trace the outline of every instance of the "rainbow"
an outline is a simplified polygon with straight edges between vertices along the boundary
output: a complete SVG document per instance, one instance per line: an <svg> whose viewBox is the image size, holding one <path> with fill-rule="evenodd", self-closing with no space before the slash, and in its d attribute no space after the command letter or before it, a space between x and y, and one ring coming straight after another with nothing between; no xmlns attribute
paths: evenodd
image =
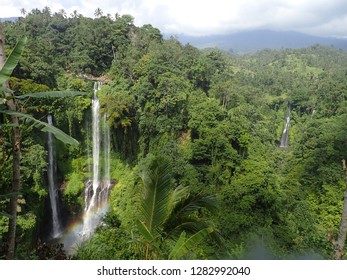
<svg viewBox="0 0 347 280"><path fill-rule="evenodd" d="M89 239L93 234L98 225L100 225L100 222L103 216L108 212L109 208L109 203L105 203L97 207L88 213L83 215L83 216L76 219L69 224L66 228L64 232L61 236L60 241L64 246L64 250L65 250L67 254L72 255L76 254L79 246L85 241ZM88 223L92 223L93 227L92 231L86 231L85 226Z"/></svg>

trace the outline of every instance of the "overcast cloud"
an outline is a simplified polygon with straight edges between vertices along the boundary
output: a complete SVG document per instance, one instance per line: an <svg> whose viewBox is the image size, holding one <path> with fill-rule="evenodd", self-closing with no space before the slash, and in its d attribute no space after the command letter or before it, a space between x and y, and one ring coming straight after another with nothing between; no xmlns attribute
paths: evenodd
<svg viewBox="0 0 347 280"><path fill-rule="evenodd" d="M28 11L34 8L41 9L46 6L50 7L53 12L63 9L69 14L76 10L85 16L93 17L96 8L101 8L105 14L115 15L115 13L132 15L135 19L135 24L139 26L149 23L158 28L164 33L184 34L198 36L202 35L221 34L253 29L290 30L325 36L336 36L347 37L347 0L341 0L173 0L104 0L100 1L90 0L64 0L60 1L44 0L37 0L34 5L32 0L1 0L0 17L20 16L20 9L24 8Z"/></svg>

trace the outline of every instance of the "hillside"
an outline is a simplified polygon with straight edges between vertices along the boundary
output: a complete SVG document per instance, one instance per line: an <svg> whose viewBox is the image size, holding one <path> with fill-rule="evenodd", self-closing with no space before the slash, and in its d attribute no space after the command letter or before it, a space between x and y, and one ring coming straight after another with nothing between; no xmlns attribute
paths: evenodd
<svg viewBox="0 0 347 280"><path fill-rule="evenodd" d="M304 48L263 49L254 53L235 55L216 49L202 50L173 38L165 39L158 29L150 25L136 26L132 16L87 18L77 13L68 18L62 14L52 14L47 10L36 10L14 23L2 23L6 40L5 51L8 56L19 40L24 51L15 67L9 81L10 89L0 88L0 258L31 259L210 259L334 259L337 249L332 243L338 238L346 187L345 176L341 161L347 158L347 52L327 46L316 45ZM21 192L13 191L13 168L19 158ZM41 124L47 122L64 131L66 136L53 140L49 126ZM9 229L13 216L17 216L15 237ZM15 100L15 113L6 109L11 100ZM12 134L19 129L22 137L14 142ZM15 125L9 115L19 116L20 125ZM15 245L12 257L8 252L11 244ZM4 70L0 76L8 79L9 72ZM20 145L21 157L13 157ZM28 37L26 45L20 40Z"/></svg>

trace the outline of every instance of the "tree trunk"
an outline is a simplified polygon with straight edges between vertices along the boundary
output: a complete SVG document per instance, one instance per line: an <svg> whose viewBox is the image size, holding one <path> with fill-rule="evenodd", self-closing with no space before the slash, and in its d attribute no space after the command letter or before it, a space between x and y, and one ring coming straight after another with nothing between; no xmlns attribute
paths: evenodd
<svg viewBox="0 0 347 280"><path fill-rule="evenodd" d="M344 160L342 161L343 165L343 168L345 172L346 187L346 191L344 195L344 202L342 214L341 218L341 222L339 232L338 238L335 245L335 250L334 259L341 259L344 254L344 248L346 239L347 229L347 172L346 161Z"/></svg>
<svg viewBox="0 0 347 280"><path fill-rule="evenodd" d="M12 185L11 192L16 192L20 191L20 145L21 139L20 135L19 122L18 118L15 116L11 116L11 121L13 125L12 132L12 147L13 151L12 174ZM7 259L13 259L15 254L16 227L17 221L17 206L18 208L17 196L10 199L9 209L9 213L12 217L9 219L8 234L8 244ZM4 48L5 41L3 33L1 23L0 26L0 70L5 63L6 59ZM15 99L9 99L6 103L8 109L11 110L16 111L16 106ZM6 82L4 86L9 88L8 82ZM8 93L4 93L6 97L11 95Z"/></svg>

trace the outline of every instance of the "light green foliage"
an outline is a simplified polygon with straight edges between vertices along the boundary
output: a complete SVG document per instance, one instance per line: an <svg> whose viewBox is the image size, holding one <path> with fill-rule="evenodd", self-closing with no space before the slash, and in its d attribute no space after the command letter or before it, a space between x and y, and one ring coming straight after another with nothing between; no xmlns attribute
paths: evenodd
<svg viewBox="0 0 347 280"><path fill-rule="evenodd" d="M36 223L36 219L35 215L31 213L28 213L24 215L18 217L18 225L21 229L21 230L25 231L30 230L34 230Z"/></svg>
<svg viewBox="0 0 347 280"><path fill-rule="evenodd" d="M10 80L10 88L15 91L22 94L32 93L39 92L45 92L49 90L49 87L46 85L38 84L33 81L34 80L28 79L20 79L13 77Z"/></svg>
<svg viewBox="0 0 347 280"><path fill-rule="evenodd" d="M77 173L72 173L69 179L65 189L64 192L64 196L67 200L69 204L77 205L76 204L76 203L80 205L81 207L83 204L83 200L81 196L81 194L84 189L83 176Z"/></svg>
<svg viewBox="0 0 347 280"><path fill-rule="evenodd" d="M86 157L79 157L71 160L71 166L67 168L71 173L66 175L65 179L66 183L64 187L63 196L64 201L66 202L70 210L77 211L78 207L83 207L84 203L82 195L85 185L85 179L92 175L88 174L88 169L87 165L90 164L86 159Z"/></svg>
<svg viewBox="0 0 347 280"><path fill-rule="evenodd" d="M9 218L2 215L0 215L0 239L3 240L3 239L6 234L8 230L8 220Z"/></svg>
<svg viewBox="0 0 347 280"><path fill-rule="evenodd" d="M98 228L92 238L78 247L76 258L84 260L103 259L107 260L114 259L127 259L125 260L139 259L139 249L137 246L135 238L131 231L122 225L119 219L111 211L104 219L105 225Z"/></svg>
<svg viewBox="0 0 347 280"><path fill-rule="evenodd" d="M111 163L112 168L111 171L111 177L116 179L118 181L111 192L110 200L110 204L111 212L115 213L119 218L124 226L130 229L134 229L134 221L133 217L139 212L139 206L138 204L141 196L140 193L140 189L137 183L136 175L136 170L134 170L129 166L123 162L118 159L114 159Z"/></svg>
<svg viewBox="0 0 347 280"><path fill-rule="evenodd" d="M19 247L24 247L24 248L31 245L32 243L33 238L37 225L37 216L33 213L29 212L22 215L18 215L17 220L17 224L18 228L17 233L17 238L20 238L22 241ZM21 258L27 258L27 256L28 252L25 252L25 249L23 253L19 252L18 253L19 255L22 254Z"/></svg>
<svg viewBox="0 0 347 280"><path fill-rule="evenodd" d="M18 99L24 110L38 118L45 118L48 112L54 115L55 124L82 142L81 149L75 149L57 146L59 177L68 180L64 194L65 198L78 213L81 203L81 195L91 159L86 160L85 147L90 146L90 132L85 124L90 120L90 110L93 76L104 76L105 82L99 94L102 113L107 113L112 138L111 176L117 183L111 192L109 218L91 240L80 248L77 257L82 259L107 258L201 258L254 258L255 244L259 243L267 253L262 257L295 258L315 252L325 258L331 257L332 245L326 238L328 230L336 237L340 218L344 186L341 160L346 157L347 110L346 53L336 49L319 46L302 49L263 50L257 53L240 56L232 56L215 49L200 50L188 44L184 46L175 38L164 40L159 30L149 25L136 27L131 15L103 16L100 10L96 19L86 18L76 12L70 18L44 11L34 10L20 22L5 26L7 40L13 49L17 37L28 36L28 47L10 85L21 95L34 91L67 89L89 92L89 97L68 97L36 101L29 94L30 102L25 103ZM151 170L154 155L159 155L168 162L167 174L170 180L168 191L161 202L159 216L141 216L143 198L142 185L148 184L149 173L139 181L138 172ZM28 154L23 171L25 175L25 191L35 201L22 206L23 215L29 213L35 203L45 195L43 187L43 138L34 130L34 138L41 144L30 149L31 141L24 149ZM196 250L186 245L195 234L203 236L212 223L219 229L224 248L207 239L197 243ZM6 143L10 140L8 121L0 115L0 149L2 160L9 157L10 149ZM279 148L278 144L285 122L284 118L289 104L291 111L289 148ZM1 192L10 184L10 164L5 159L1 163ZM180 194L182 184L189 195L174 207L171 199L176 190ZM216 211L207 211L206 206L213 196L217 197L220 209ZM39 159L35 164L33 153L37 148ZM134 217L141 217L137 227L134 222ZM190 228L178 226L186 221ZM146 239L151 245L146 252ZM5 102L0 100L0 110ZM2 213L6 210L1 204Z"/></svg>

